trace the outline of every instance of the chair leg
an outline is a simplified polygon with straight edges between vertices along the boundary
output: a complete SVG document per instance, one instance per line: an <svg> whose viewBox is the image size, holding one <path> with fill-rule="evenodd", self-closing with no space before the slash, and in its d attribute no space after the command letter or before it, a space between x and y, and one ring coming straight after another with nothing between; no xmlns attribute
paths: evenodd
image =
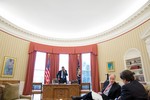
<svg viewBox="0 0 150 100"><path fill-rule="evenodd" d="M34 94L32 94L32 100L34 100Z"/></svg>
<svg viewBox="0 0 150 100"><path fill-rule="evenodd" d="M42 100L42 92L40 95L40 100Z"/></svg>

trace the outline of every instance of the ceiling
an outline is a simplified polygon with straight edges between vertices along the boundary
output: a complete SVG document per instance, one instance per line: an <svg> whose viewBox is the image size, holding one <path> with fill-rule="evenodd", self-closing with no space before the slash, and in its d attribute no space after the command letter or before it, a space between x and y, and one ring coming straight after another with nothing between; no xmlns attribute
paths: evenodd
<svg viewBox="0 0 150 100"><path fill-rule="evenodd" d="M128 18L140 9L148 0L0 0L0 16L4 18L23 29L27 30L35 34L36 34L48 37L64 39L74 39L88 37L98 34L99 34L112 28L119 24Z"/></svg>

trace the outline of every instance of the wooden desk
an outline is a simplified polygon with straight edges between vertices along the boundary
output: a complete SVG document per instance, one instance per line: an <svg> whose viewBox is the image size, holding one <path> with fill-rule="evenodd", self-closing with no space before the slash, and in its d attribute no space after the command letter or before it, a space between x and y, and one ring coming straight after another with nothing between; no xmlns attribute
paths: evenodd
<svg viewBox="0 0 150 100"><path fill-rule="evenodd" d="M49 85L43 85L43 100L62 100L60 99L65 100L71 100L71 96L80 96L80 86L77 84L51 84Z"/></svg>

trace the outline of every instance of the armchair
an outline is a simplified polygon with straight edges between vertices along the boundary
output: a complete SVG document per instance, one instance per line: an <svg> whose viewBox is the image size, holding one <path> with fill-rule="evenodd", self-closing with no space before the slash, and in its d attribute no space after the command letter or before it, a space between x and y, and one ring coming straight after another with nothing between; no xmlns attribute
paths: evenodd
<svg viewBox="0 0 150 100"><path fill-rule="evenodd" d="M82 83L80 84L81 86L81 94L85 94L91 92L90 85L90 83Z"/></svg>
<svg viewBox="0 0 150 100"><path fill-rule="evenodd" d="M148 100L150 100L150 84L143 84L144 87L148 95Z"/></svg>
<svg viewBox="0 0 150 100"><path fill-rule="evenodd" d="M34 94L40 94L41 97L39 97L42 99L42 96L41 96L43 91L42 87L43 87L42 83L40 82L33 82L32 85L32 90L33 100L34 98Z"/></svg>
<svg viewBox="0 0 150 100"><path fill-rule="evenodd" d="M71 84L78 84L78 80L73 80L72 79Z"/></svg>
<svg viewBox="0 0 150 100"><path fill-rule="evenodd" d="M52 84L59 84L59 82L57 78L53 78L52 80Z"/></svg>
<svg viewBox="0 0 150 100"><path fill-rule="evenodd" d="M0 80L0 100L13 100L11 99L15 100L19 100L23 99L26 100L24 99L28 100L31 100L31 96L29 95L20 95L19 93L19 89L20 81L18 80Z"/></svg>

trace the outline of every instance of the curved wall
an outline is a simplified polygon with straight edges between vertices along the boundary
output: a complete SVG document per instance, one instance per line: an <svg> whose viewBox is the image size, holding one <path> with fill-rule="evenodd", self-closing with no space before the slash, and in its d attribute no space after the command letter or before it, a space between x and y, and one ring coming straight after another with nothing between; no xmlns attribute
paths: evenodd
<svg viewBox="0 0 150 100"><path fill-rule="evenodd" d="M146 29L150 27L150 20L130 31L123 35L108 41L104 42L98 44L98 49L99 55L98 53L99 64L100 78L102 82L105 81L106 77L105 74L107 73L106 66L107 62L112 61L114 62L115 66L115 72L111 72L111 73L115 73L117 76L117 81L121 81L119 77L120 72L125 69L124 64L124 56L127 50L131 48L135 48L138 49L141 53L143 64L145 75L146 81L149 82L150 80L150 74L149 76L150 70L150 61L144 40L142 40L140 34L144 33Z"/></svg>
<svg viewBox="0 0 150 100"><path fill-rule="evenodd" d="M133 48L137 48L141 53L143 61L144 70L146 78L147 83L148 82L150 81L150 77L149 72L150 72L150 68L147 68L150 66L150 62L146 48L145 41L140 38L140 34L146 30L150 25L150 20L148 21L147 21L140 26L130 31L125 34L111 40L100 43L98 43L98 55L99 63L100 79L102 83L104 81L106 77L105 75L107 72L106 67L106 63L109 61L114 61L115 65L115 72L111 72L114 73L117 75L117 81L120 81L119 74L124 68L125 70L124 63L124 55L128 49ZM14 77L12 78L6 78L0 77L0 79L16 79L24 81L25 79L26 70L27 66L28 58L28 52L29 44L30 42L13 36L5 32L1 31L0 32L0 72L1 72L3 64L4 58L6 56L15 57L17 60L17 62Z"/></svg>
<svg viewBox="0 0 150 100"><path fill-rule="evenodd" d="M2 69L4 61L4 57L7 56L16 58L16 66L14 74L14 77L13 78L1 77L0 78L1 79L14 79L24 81L25 79L26 70L27 66L28 58L28 53L29 43L31 42L23 40L10 35L2 31L0 31L0 72L2 72Z"/></svg>

